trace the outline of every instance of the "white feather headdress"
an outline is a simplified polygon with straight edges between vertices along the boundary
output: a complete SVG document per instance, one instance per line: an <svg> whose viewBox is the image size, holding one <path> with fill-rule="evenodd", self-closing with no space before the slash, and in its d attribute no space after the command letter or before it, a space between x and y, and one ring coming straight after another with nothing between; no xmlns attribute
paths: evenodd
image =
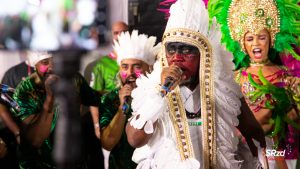
<svg viewBox="0 0 300 169"><path fill-rule="evenodd" d="M155 61L156 56L158 53L160 48L160 44L159 44L155 46L156 38L157 37L152 36L148 37L147 35L143 34L139 35L137 30L133 30L131 36L129 32L122 32L118 38L118 41L114 41L114 49L117 55L117 60L119 65L123 59L137 59L141 60L150 65L153 65Z"/></svg>
<svg viewBox="0 0 300 169"><path fill-rule="evenodd" d="M186 0L188 1L182 0L178 0L176 3L171 6L170 11L170 16L168 20L165 32L171 29L178 28L183 28L188 29L202 33L203 35L207 35L208 31L208 22L209 24L208 14L207 10L206 10L204 2L201 0Z"/></svg>

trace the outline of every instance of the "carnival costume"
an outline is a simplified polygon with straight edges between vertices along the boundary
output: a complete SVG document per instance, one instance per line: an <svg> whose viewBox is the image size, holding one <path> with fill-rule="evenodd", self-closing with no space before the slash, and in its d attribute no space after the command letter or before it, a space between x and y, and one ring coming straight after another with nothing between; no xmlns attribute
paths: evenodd
<svg viewBox="0 0 300 169"><path fill-rule="evenodd" d="M51 125L50 133L49 137L44 140L42 144L39 148L34 147L29 142L24 140L20 145L19 164L20 168L25 169L52 169L57 168L53 159L52 153L54 146L54 136L58 118L61 112L59 104L56 99L52 110L53 112L53 119ZM46 99L46 92L41 83L43 83L40 76L35 72L30 76L29 76L18 85L13 96L19 106L19 111L13 111L13 115L20 121L23 121L27 118L32 115L36 115L40 114L43 109L44 103ZM91 89L83 77L77 72L72 78L73 84L76 90L76 95L80 100L82 105L90 106L92 105L96 107L100 100L99 93ZM45 52L30 52L31 58L31 62L35 65L42 60L50 58L53 56ZM75 167L82 168L86 168L85 161L80 160L75 164L79 164Z"/></svg>
<svg viewBox="0 0 300 169"><path fill-rule="evenodd" d="M233 61L235 65L236 73L236 79L239 84L249 106L253 113L259 113L263 109L267 109L272 110L272 114L270 118L269 124L274 124L266 139L270 149L282 150L285 149L285 159L298 159L298 148L299 140L295 138L299 137L299 132L294 129L296 128L300 129L297 121L293 121L288 118L287 114L290 110L295 109L298 115L299 107L299 98L300 94L298 89L293 89L288 79L296 80L295 76L299 76L296 62L290 62L291 56L296 59L300 60L298 49L295 45L299 45L300 23L299 24L300 8L297 4L298 0L289 1L287 0L209 0L208 9L212 21L215 16L223 34L222 41L226 46L229 51L233 53L234 57ZM251 63L250 58L245 48L245 35L249 32L256 35L263 30L267 30L270 37L270 45L267 63ZM288 67L282 66L278 53L281 53L281 58ZM248 70L251 67L258 72L254 74ZM270 72L262 71L268 65ZM274 142L269 137L275 138Z"/></svg>
<svg viewBox="0 0 300 169"><path fill-rule="evenodd" d="M154 168L161 169L173 169L226 168L241 168L241 161L236 160L235 153L237 150L238 139L235 135L235 128L238 124L237 114L240 114L240 99L241 95L234 81L232 70L234 65L230 62L229 53L221 46L220 41L221 34L214 29L213 25L211 29L208 29L209 18L204 2L197 0L179 0L171 6L169 19L163 37L163 46L160 54L159 61L155 63L153 72L137 80L137 87L132 94L133 100L132 105L133 111L133 115L130 121L130 125L137 129L143 129L145 133L152 134L152 136L146 145L135 150L133 160L139 164L137 168L146 169ZM197 47L200 53L199 74L199 85L192 91L185 86L178 86L164 97L162 97L160 92L161 74L163 68L168 66L165 54L165 48L168 42L180 42ZM256 164L251 164L254 169ZM152 124L156 123L155 128Z"/></svg>
<svg viewBox="0 0 300 169"><path fill-rule="evenodd" d="M118 57L117 61L120 66L123 59L137 59L142 61L152 66L155 61L156 56L161 45L155 45L156 37L152 36L148 37L147 35L143 34L138 34L138 30L133 30L131 34L128 32L122 32L118 38L118 41L114 41L114 49ZM122 135L119 141L113 149L111 150L109 158L109 168L112 169L122 168L123 169L132 169L136 168L136 165L131 159L134 149L134 148L129 145L125 131L125 126ZM99 105L100 119L100 125L102 129L109 126L118 112L118 109L120 105L119 93L121 85L125 85L120 83L117 87L108 93L102 96L101 101ZM126 116L126 123L130 116L131 116L132 110L129 105L125 105L129 107L123 112Z"/></svg>

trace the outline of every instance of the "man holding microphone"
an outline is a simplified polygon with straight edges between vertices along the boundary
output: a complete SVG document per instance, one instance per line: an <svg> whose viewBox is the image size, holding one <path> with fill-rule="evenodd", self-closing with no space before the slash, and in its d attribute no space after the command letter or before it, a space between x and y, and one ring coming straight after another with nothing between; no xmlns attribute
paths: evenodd
<svg viewBox="0 0 300 169"><path fill-rule="evenodd" d="M152 36L150 37L144 34L139 35L137 30L134 30L131 34L128 32L121 33L117 40L114 44L114 48L116 52L120 69L118 74L119 82L118 87L106 94L101 98L101 102L99 106L101 133L101 141L103 148L110 151L109 168L112 169L131 169L136 168L136 164L131 159L134 150L127 141L125 130L125 126L129 117L131 116L131 92L136 86L136 79L150 71L159 49L159 45L155 46L156 38Z"/></svg>

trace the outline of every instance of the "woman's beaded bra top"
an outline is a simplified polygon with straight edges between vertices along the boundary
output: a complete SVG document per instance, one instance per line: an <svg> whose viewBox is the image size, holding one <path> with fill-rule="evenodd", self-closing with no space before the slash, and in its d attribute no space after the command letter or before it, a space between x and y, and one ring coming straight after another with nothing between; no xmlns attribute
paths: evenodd
<svg viewBox="0 0 300 169"><path fill-rule="evenodd" d="M243 94L245 97L246 101L251 108L253 112L258 112L260 109L265 108L264 104L265 106L267 99L271 103L275 103L272 97L272 94L266 94L263 96L258 97L257 99L253 100L251 95L250 93L255 91L256 89L250 82L248 78L249 73L244 69L240 69L236 77L236 81L241 85L241 89ZM269 82L278 87L285 87L284 79L287 75L288 73L286 69L282 68L281 69L270 75L264 77L269 81ZM261 83L259 79L258 75L252 74L251 75L252 78L259 83Z"/></svg>

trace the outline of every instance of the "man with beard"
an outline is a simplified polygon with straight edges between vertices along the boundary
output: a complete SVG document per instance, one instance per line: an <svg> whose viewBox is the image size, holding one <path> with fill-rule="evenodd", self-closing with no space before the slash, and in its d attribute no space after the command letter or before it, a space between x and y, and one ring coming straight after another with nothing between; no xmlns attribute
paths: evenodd
<svg viewBox="0 0 300 169"><path fill-rule="evenodd" d="M55 100L52 87L59 79L58 75L53 74L53 64L52 55L46 52L30 52L31 58L36 70L32 75L28 77L17 86L14 96L14 98L19 105L21 111L15 111L14 115L21 123L20 125L23 138L20 148L20 157L19 164L20 168L29 169L51 169L56 168L52 158L53 142L53 138L57 120L59 113L59 105ZM97 106L99 102L100 97L96 91L92 90L84 79L80 74L74 74L73 81L76 88L76 92L79 97L82 104L89 106ZM79 162L79 168L82 168L83 163Z"/></svg>
<svg viewBox="0 0 300 169"><path fill-rule="evenodd" d="M117 63L117 59L116 55L114 51L111 51L107 56L103 56L98 60L97 61L92 70L90 82L90 86L94 89L101 93L106 93L110 91L116 87L116 75L119 71L119 67ZM112 24L112 28L111 33L112 37L112 41L118 41L118 37L122 32L126 32L129 28L127 24L123 22L119 21ZM94 125L95 134L98 139L100 139L99 118L98 114L99 114L98 108L96 107L91 107L90 109ZM97 53L99 56L99 52L94 52Z"/></svg>
<svg viewBox="0 0 300 169"><path fill-rule="evenodd" d="M131 159L134 149L128 144L124 128L128 119L131 115L132 110L130 108L131 92L136 86L135 82L137 78L149 71L154 62L159 46L155 46L156 37L149 37L143 34L138 35L138 31L134 30L130 36L130 32L121 33L118 39L115 43L114 48L117 54L118 62L120 69L118 76L120 81L118 87L113 90L102 97L99 107L100 112L101 140L102 146L107 150L111 151L109 159L109 169L132 169L136 167L136 165Z"/></svg>

